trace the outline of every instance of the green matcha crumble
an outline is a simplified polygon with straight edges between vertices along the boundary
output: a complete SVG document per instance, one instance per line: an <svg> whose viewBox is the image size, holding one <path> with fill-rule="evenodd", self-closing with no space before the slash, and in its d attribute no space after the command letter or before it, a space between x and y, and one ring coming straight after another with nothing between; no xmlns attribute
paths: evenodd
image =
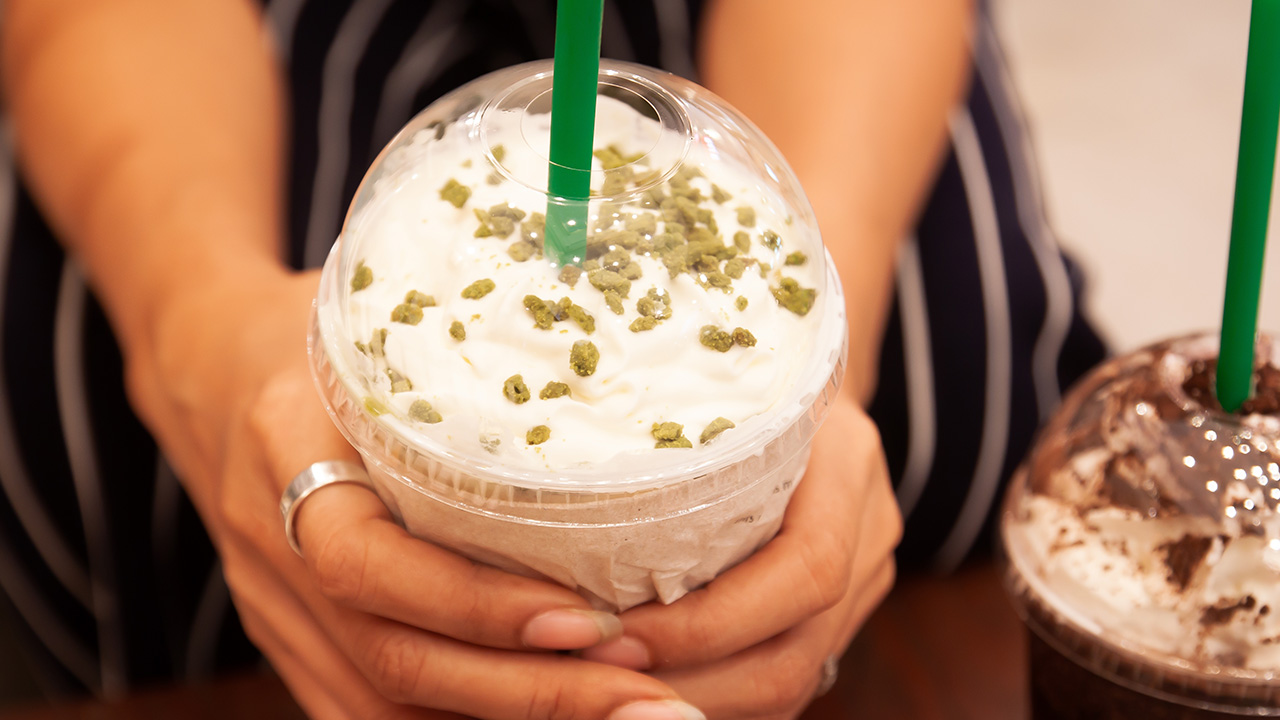
<svg viewBox="0 0 1280 720"><path fill-rule="evenodd" d="M602 292L614 292L621 298L626 298L629 293L631 282L616 271L602 268L588 273L588 279L591 285Z"/></svg>
<svg viewBox="0 0 1280 720"><path fill-rule="evenodd" d="M742 327L738 327L733 330L731 335L734 343L741 347L753 347L757 344L757 340L751 332Z"/></svg>
<svg viewBox="0 0 1280 720"><path fill-rule="evenodd" d="M410 290L405 296L404 303L416 305L421 308L436 306L436 301L433 296L422 293L416 290Z"/></svg>
<svg viewBox="0 0 1280 720"><path fill-rule="evenodd" d="M491 152L493 159L499 163L503 162L505 155L505 148L501 143L492 147Z"/></svg>
<svg viewBox="0 0 1280 720"><path fill-rule="evenodd" d="M391 321L411 325L416 325L423 319L423 312L422 308L415 304L407 303L396 306L392 311L390 317Z"/></svg>
<svg viewBox="0 0 1280 720"><path fill-rule="evenodd" d="M726 430L736 427L734 423L723 417L718 417L707 425L700 435L700 444L707 444Z"/></svg>
<svg viewBox="0 0 1280 720"><path fill-rule="evenodd" d="M731 334L713 325L706 325L701 328L700 333L699 340L702 345L720 352L727 352L734 344L733 338Z"/></svg>
<svg viewBox="0 0 1280 720"><path fill-rule="evenodd" d="M566 284L571 288L575 287L577 282L583 273L582 268L576 265L566 265L561 268L558 279Z"/></svg>
<svg viewBox="0 0 1280 720"><path fill-rule="evenodd" d="M539 329L550 330L555 320L555 317L553 312L546 302L531 294L525 296L523 300L523 304L526 309L534 319L534 326Z"/></svg>
<svg viewBox="0 0 1280 720"><path fill-rule="evenodd" d="M462 322L456 320L451 323L448 331L450 336L457 341L461 341L465 340L467 335L465 327Z"/></svg>
<svg viewBox="0 0 1280 720"><path fill-rule="evenodd" d="M443 418L440 413L433 409L430 403L425 400L418 399L411 404L408 412L410 419L429 424L435 424L441 422Z"/></svg>
<svg viewBox="0 0 1280 720"><path fill-rule="evenodd" d="M713 183L711 189L712 193L711 196L714 202L718 204L722 204L732 199L733 195L724 190L717 185Z"/></svg>
<svg viewBox="0 0 1280 720"><path fill-rule="evenodd" d="M511 207L506 203L492 206L488 211L477 209L473 210L481 224L475 233L475 237L484 237L495 236L506 239L514 232L517 222L521 221L526 215L524 211Z"/></svg>
<svg viewBox="0 0 1280 720"><path fill-rule="evenodd" d="M561 299L561 306L567 306L566 311L568 317L578 324L585 333L590 334L594 332L595 328L595 322L594 318L590 313L580 306L569 302L569 298L566 297Z"/></svg>
<svg viewBox="0 0 1280 720"><path fill-rule="evenodd" d="M517 262L524 262L535 256L537 252L537 247L531 242L527 240L521 240L511 244L507 249L508 255Z"/></svg>
<svg viewBox="0 0 1280 720"><path fill-rule="evenodd" d="M504 181L502 175L496 171L493 171L486 176L486 183L491 186L495 186L500 184Z"/></svg>
<svg viewBox="0 0 1280 720"><path fill-rule="evenodd" d="M624 154L621 149L612 144L604 148L595 150L592 154L600 161L604 170L612 170L635 162L644 157L644 153L638 153L630 155Z"/></svg>
<svg viewBox="0 0 1280 720"><path fill-rule="evenodd" d="M724 262L724 274L733 279L740 279L744 274L746 266L746 261L741 258L732 258Z"/></svg>
<svg viewBox="0 0 1280 720"><path fill-rule="evenodd" d="M736 212L737 216L737 220L740 225L744 227L754 227L756 223L756 213L754 208L747 206L737 208Z"/></svg>
<svg viewBox="0 0 1280 720"><path fill-rule="evenodd" d="M787 255L785 259L785 265L790 266L796 266L803 265L807 260L807 256L802 252L796 251Z"/></svg>
<svg viewBox="0 0 1280 720"><path fill-rule="evenodd" d="M480 299L494 290L496 286L493 280L486 278L474 282L462 290L461 297L465 299Z"/></svg>
<svg viewBox="0 0 1280 720"><path fill-rule="evenodd" d="M504 383L503 392L506 398L516 404L522 404L528 401L531 397L531 393L520 374L515 374L507 379Z"/></svg>
<svg viewBox="0 0 1280 720"><path fill-rule="evenodd" d="M567 396L571 396L571 388L565 383L555 381L551 381L539 392L539 398L543 400L553 399Z"/></svg>
<svg viewBox="0 0 1280 720"><path fill-rule="evenodd" d="M779 305L800 316L806 315L813 306L817 293L815 289L802 288L796 280L791 278L782 278L779 287L770 289Z"/></svg>
<svg viewBox="0 0 1280 720"><path fill-rule="evenodd" d="M751 243L749 234L744 231L739 231L734 234L734 245L739 251L744 253L750 250Z"/></svg>
<svg viewBox="0 0 1280 720"><path fill-rule="evenodd" d="M644 297L638 299L636 308L638 313L645 318L653 318L657 320L665 320L670 318L672 313L670 305L671 301L669 292L664 291L660 294L656 288L650 288Z"/></svg>
<svg viewBox="0 0 1280 720"><path fill-rule="evenodd" d="M384 356L385 352L385 344L388 333L388 330L384 328L374 330L368 347L370 356L374 358L379 358Z"/></svg>
<svg viewBox="0 0 1280 720"><path fill-rule="evenodd" d="M607 197L614 197L620 195L625 191L628 181L628 177L617 171L607 172L600 189L600 195Z"/></svg>
<svg viewBox="0 0 1280 720"><path fill-rule="evenodd" d="M625 222L624 226L626 230L639 234L653 236L657 231L656 217L652 214L648 213L641 213L630 218Z"/></svg>
<svg viewBox="0 0 1280 720"><path fill-rule="evenodd" d="M371 396L364 397L363 404L366 410L372 415L376 417L390 412L387 406L377 399Z"/></svg>
<svg viewBox="0 0 1280 720"><path fill-rule="evenodd" d="M744 311L748 306L748 298L744 296L738 296L735 301L735 307L740 311Z"/></svg>
<svg viewBox="0 0 1280 720"><path fill-rule="evenodd" d="M509 203L504 203L491 206L488 211L491 218L496 218L500 217L507 218L517 222L521 221L527 216L526 212L520 209L511 207Z"/></svg>
<svg viewBox="0 0 1280 720"><path fill-rule="evenodd" d="M592 375L596 370L600 354L598 349L591 341L579 340L574 343L571 349L569 363L572 370L580 377L586 377Z"/></svg>
<svg viewBox="0 0 1280 720"><path fill-rule="evenodd" d="M761 233L761 243L771 250L776 251L780 248L781 240L779 235L775 232L771 230L766 230Z"/></svg>
<svg viewBox="0 0 1280 720"><path fill-rule="evenodd" d="M538 212L533 212L528 218L521 223L521 227L522 237L540 249L543 244L543 237L545 233L545 214Z"/></svg>
<svg viewBox="0 0 1280 720"><path fill-rule="evenodd" d="M625 311L621 298L615 291L610 290L604 292L604 297L606 304L613 313L617 315L622 315Z"/></svg>
<svg viewBox="0 0 1280 720"><path fill-rule="evenodd" d="M409 379L393 369L389 368L385 371L391 382L391 392L394 393L406 392L412 390L412 384Z"/></svg>
<svg viewBox="0 0 1280 720"><path fill-rule="evenodd" d="M722 290L726 292L731 292L732 288L731 278L727 274L717 271L710 271L705 274L707 287L714 287Z"/></svg>
<svg viewBox="0 0 1280 720"><path fill-rule="evenodd" d="M629 325L629 330L636 333L651 330L656 327L659 323L658 319L651 317L641 317L636 319Z"/></svg>
<svg viewBox="0 0 1280 720"><path fill-rule="evenodd" d="M353 274L351 281L351 289L353 293L367 288L374 281L372 270L365 265L363 261L360 261L357 266Z"/></svg>
<svg viewBox="0 0 1280 720"><path fill-rule="evenodd" d="M451 204L456 208L461 208L465 205L471 194L471 190L466 186L459 183L456 179L450 178L440 190L440 195L441 199Z"/></svg>
<svg viewBox="0 0 1280 720"><path fill-rule="evenodd" d="M547 441L550 437L551 432L549 427L545 425L539 425L530 429L526 434L526 443L529 445L538 445Z"/></svg>
<svg viewBox="0 0 1280 720"><path fill-rule="evenodd" d="M666 422L662 423L653 423L651 433L655 440L655 448L691 448L693 443L683 436L683 425L673 422Z"/></svg>

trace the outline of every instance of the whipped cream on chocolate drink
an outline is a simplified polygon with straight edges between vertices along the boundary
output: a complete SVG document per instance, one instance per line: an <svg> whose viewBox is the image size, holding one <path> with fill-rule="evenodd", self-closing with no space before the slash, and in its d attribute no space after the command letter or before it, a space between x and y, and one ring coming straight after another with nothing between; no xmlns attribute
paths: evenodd
<svg viewBox="0 0 1280 720"><path fill-rule="evenodd" d="M1107 363L1082 383L1051 422L1011 491L1002 530L1019 597L1033 625L1082 663L1130 687L1149 687L1156 696L1193 696L1211 706L1274 702L1280 695L1272 684L1280 677L1280 404L1280 377L1271 341L1259 342L1258 391L1239 415L1228 415L1214 406L1210 391L1216 343L1202 336L1167 342Z"/></svg>
<svg viewBox="0 0 1280 720"><path fill-rule="evenodd" d="M402 169L372 185L370 202L349 219L344 239L359 245L346 308L348 333L361 352L350 369L368 379L367 406L455 448L489 453L497 463L515 467L557 469L597 465L621 455L701 448L770 410L800 381L822 313L811 313L822 278L821 250L794 234L785 208L747 170L713 154L716 148L693 144L678 171L660 180L665 158L647 153L659 131L658 123L619 100L601 96L598 103L596 171L613 170L593 192L619 197L618 203L592 208L585 260L580 267L552 265L545 246L545 195L515 179L546 170L538 152L508 152L507 148L547 146L549 115L513 117L485 128L490 153L477 153L465 121L423 130L386 162Z"/></svg>

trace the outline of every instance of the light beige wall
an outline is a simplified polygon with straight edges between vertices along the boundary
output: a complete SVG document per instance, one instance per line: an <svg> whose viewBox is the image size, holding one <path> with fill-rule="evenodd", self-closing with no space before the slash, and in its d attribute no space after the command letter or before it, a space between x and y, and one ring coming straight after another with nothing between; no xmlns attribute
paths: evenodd
<svg viewBox="0 0 1280 720"><path fill-rule="evenodd" d="M1087 307L1115 349L1125 350L1158 338L1198 328L1216 328L1220 321L1243 82L1249 6L1248 0L997 0L992 7L1032 129L1052 223L1085 267L1092 285ZM1273 202L1261 326L1280 332L1280 206Z"/></svg>

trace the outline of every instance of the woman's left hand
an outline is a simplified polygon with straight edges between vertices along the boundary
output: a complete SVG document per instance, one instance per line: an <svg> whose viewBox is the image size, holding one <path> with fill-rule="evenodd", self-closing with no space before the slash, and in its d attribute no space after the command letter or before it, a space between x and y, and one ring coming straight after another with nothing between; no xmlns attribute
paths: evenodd
<svg viewBox="0 0 1280 720"><path fill-rule="evenodd" d="M820 687L827 659L840 657L858 629L890 589L894 576L893 550L901 536L902 522L890 485L877 429L856 402L841 395L814 441L808 469L791 500L779 534L752 557L672 605L646 604L621 615L625 630L621 638L582 653L588 659L649 671L714 720L726 718L794 718L806 707Z"/></svg>

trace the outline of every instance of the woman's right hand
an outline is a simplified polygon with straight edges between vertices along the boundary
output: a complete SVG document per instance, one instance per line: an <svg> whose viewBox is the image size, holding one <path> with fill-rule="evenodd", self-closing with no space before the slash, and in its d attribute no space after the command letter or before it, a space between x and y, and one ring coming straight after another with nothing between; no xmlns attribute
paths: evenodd
<svg viewBox="0 0 1280 720"><path fill-rule="evenodd" d="M278 507L281 493L296 474L316 461L360 459L334 426L316 394L307 363L305 341L318 273L250 272L236 287L194 292L167 306L157 320L153 353L135 353L130 359L128 380L132 401L176 467L213 540L245 630L273 664L304 709L314 718L437 718L454 713L482 718L675 720L701 717L666 685L644 674L547 652L590 647L617 636L622 626L614 616L591 611L585 600L562 586L501 572L407 535L370 489L343 483L316 492L298 509L297 532L305 561L288 547Z"/></svg>

